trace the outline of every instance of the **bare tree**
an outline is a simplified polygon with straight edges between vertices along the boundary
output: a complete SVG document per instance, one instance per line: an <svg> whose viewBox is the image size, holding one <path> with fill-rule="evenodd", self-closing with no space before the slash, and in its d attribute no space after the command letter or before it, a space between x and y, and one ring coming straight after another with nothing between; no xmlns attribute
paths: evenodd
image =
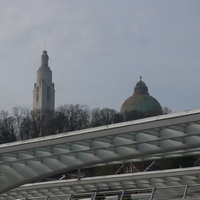
<svg viewBox="0 0 200 200"><path fill-rule="evenodd" d="M113 109L105 108L101 109L99 108L95 108L93 109L92 109L90 113L91 117L91 127L93 127L105 125L121 122L123 121L123 116L119 113Z"/></svg>
<svg viewBox="0 0 200 200"><path fill-rule="evenodd" d="M14 117L10 116L9 116L8 112L2 111L1 110L0 117L0 143L7 143L11 142L16 141L16 132L15 121Z"/></svg>
<svg viewBox="0 0 200 200"><path fill-rule="evenodd" d="M31 138L34 138L39 137L43 135L43 131L45 123L45 117L44 112L40 109L36 109L38 110L32 110L30 114L31 118Z"/></svg>
<svg viewBox="0 0 200 200"><path fill-rule="evenodd" d="M19 107L14 107L12 110L14 115L16 126L15 125L17 137L19 140L23 140L28 139L31 137L31 131L32 123L30 113L31 112L27 109Z"/></svg>
<svg viewBox="0 0 200 200"><path fill-rule="evenodd" d="M172 113L172 109L169 109L171 108L164 106L166 107L162 107L163 113L163 114L167 114Z"/></svg>
<svg viewBox="0 0 200 200"><path fill-rule="evenodd" d="M89 126L89 110L88 106L76 104L77 105L70 105L64 104L66 105L61 106L57 109L56 118L57 123L59 118L60 121L58 126L60 131L65 132L79 130L90 127Z"/></svg>

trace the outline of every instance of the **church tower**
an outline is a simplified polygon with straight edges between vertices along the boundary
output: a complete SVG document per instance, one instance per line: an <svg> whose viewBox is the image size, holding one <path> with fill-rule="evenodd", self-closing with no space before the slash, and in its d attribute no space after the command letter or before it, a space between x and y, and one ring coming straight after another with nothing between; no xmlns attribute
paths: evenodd
<svg viewBox="0 0 200 200"><path fill-rule="evenodd" d="M33 98L33 109L52 110L54 110L55 104L55 94L54 83L52 83L52 72L48 64L49 57L46 50L44 50L42 55L41 58L41 65L37 71L37 79L35 85L34 83Z"/></svg>

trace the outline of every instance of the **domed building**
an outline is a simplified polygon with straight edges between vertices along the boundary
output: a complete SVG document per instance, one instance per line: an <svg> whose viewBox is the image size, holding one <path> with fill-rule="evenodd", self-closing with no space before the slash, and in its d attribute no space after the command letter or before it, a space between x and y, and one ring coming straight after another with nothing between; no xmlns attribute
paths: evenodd
<svg viewBox="0 0 200 200"><path fill-rule="evenodd" d="M153 97L149 95L148 91L148 87L146 85L142 80L142 77L140 77L140 81L136 83L136 85L134 88L134 92L132 96L131 96L127 99L125 101L122 105L120 113L124 116L124 120L130 120L137 119L154 116L161 115L163 114L162 108L158 101Z"/></svg>

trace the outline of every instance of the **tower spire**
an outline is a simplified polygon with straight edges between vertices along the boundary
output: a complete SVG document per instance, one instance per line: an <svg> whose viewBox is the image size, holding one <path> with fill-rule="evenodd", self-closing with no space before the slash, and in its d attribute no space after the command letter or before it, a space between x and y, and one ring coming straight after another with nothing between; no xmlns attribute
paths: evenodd
<svg viewBox="0 0 200 200"><path fill-rule="evenodd" d="M48 51L44 50L42 55L41 58L41 67L49 66L48 65L49 55L48 57L47 52Z"/></svg>
<svg viewBox="0 0 200 200"><path fill-rule="evenodd" d="M54 84L52 81L52 72L48 64L49 57L46 50L44 50L41 57L41 65L37 71L37 77L35 85L34 83L33 100L33 109L40 109L44 110L46 109L50 110L54 110L55 104L55 93Z"/></svg>

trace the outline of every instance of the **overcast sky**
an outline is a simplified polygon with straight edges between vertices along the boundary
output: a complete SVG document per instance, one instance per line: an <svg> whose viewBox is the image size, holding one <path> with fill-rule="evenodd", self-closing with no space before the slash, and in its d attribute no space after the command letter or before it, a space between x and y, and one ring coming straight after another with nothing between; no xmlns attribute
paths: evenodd
<svg viewBox="0 0 200 200"><path fill-rule="evenodd" d="M41 62L41 55L44 48L44 41L49 57L49 65L53 73L53 79L56 91L56 107L66 104L76 104L87 105L91 108L112 108L119 111L122 104L127 98L133 94L133 88L141 76L148 87L150 95L157 99L162 106L167 106L175 112L191 109L200 108L200 6L200 0L171 0L165 1L155 0L39 0L1 0L0 13L0 81L1 99L0 110L10 111L15 106L32 109L33 93L33 86L36 81L36 74Z"/></svg>

